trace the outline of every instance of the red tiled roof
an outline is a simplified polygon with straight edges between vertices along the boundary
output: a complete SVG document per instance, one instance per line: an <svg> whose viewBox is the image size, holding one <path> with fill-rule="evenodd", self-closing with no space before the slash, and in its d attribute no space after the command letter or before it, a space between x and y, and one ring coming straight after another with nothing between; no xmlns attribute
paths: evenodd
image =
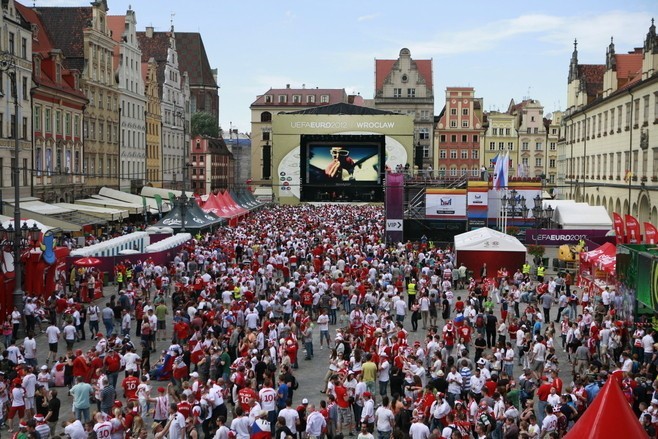
<svg viewBox="0 0 658 439"><path fill-rule="evenodd" d="M586 92L589 97L596 97L603 91L603 79L606 69L605 65L582 64L577 66L580 80L584 80L586 85Z"/></svg>
<svg viewBox="0 0 658 439"><path fill-rule="evenodd" d="M111 33L112 39L117 43L121 43L123 34L125 29L125 25L126 15L115 15L109 16L108 14L107 19L107 26ZM119 68L118 61L120 53L120 48L119 44L115 44L113 54L115 61L115 67Z"/></svg>
<svg viewBox="0 0 658 439"><path fill-rule="evenodd" d="M270 89L264 94L259 96L251 105L286 106L301 107L299 106L314 107L324 105L334 104L342 102L347 102L347 95L344 89L306 89L285 88L281 89ZM278 98L279 95L287 95L287 103L279 103ZM301 95L301 103L293 103L292 95ZM329 101L325 103L320 103L320 95L329 95ZM315 95L316 97L315 102L311 103L307 103L306 96ZM265 95L272 95L272 103L265 103Z"/></svg>
<svg viewBox="0 0 658 439"><path fill-rule="evenodd" d="M376 93L383 89L384 82L393 67L398 60L390 60L386 59L384 60L376 60L375 71L376 76L375 93ZM425 79L426 86L429 90L433 90L432 60L412 60L412 63L416 66L421 77Z"/></svg>
<svg viewBox="0 0 658 439"><path fill-rule="evenodd" d="M178 54L179 70L188 72L190 87L199 86L218 88L217 84L214 77L202 39L201 34L190 32L175 32L176 47Z"/></svg>
<svg viewBox="0 0 658 439"><path fill-rule="evenodd" d="M643 57L643 53L631 53L627 54L620 54L615 56L616 60L616 68L618 80L628 80L634 77L639 73L641 73Z"/></svg>
<svg viewBox="0 0 658 439"><path fill-rule="evenodd" d="M141 52L142 52L142 63L148 63L149 59L154 58L157 64L157 80L160 90L161 90L164 83L164 72L167 61L167 55L170 44L170 32L158 32L154 30L152 37L148 37L145 32L137 32L137 36Z"/></svg>
<svg viewBox="0 0 658 439"><path fill-rule="evenodd" d="M41 21L49 35L54 47L61 49L65 58L64 66L69 69L74 69L82 72L84 68L84 38L83 31L90 26L92 18L92 7L38 7L34 10L39 14Z"/></svg>
<svg viewBox="0 0 658 439"><path fill-rule="evenodd" d="M32 45L32 49L33 53L38 53L42 55L41 70L38 76L34 75L34 81L38 86L47 87L82 99L87 100L84 94L81 90L73 88L74 80L72 73L69 69L63 68L61 74L63 79L57 84L50 74L55 70L49 67L52 62L50 57L52 51L60 48L54 46L52 41L41 19L41 14L34 10L16 2L15 5L17 10L26 22L36 25L37 30L36 39L33 38Z"/></svg>

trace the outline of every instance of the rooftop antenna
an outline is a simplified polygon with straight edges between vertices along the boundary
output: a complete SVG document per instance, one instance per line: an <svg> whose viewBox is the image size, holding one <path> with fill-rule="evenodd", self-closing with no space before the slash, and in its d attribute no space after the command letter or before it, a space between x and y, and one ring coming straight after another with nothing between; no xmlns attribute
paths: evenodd
<svg viewBox="0 0 658 439"><path fill-rule="evenodd" d="M171 12L170 15L170 22L171 28L173 31L174 27L174 22L175 12Z"/></svg>

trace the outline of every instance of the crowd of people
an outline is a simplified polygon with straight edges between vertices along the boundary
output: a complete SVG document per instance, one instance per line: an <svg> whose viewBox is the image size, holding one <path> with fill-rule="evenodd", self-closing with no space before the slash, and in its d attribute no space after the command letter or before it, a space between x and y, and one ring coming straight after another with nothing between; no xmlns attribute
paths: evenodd
<svg viewBox="0 0 658 439"><path fill-rule="evenodd" d="M88 304L82 303L75 272L71 283L44 301L28 299L42 312L18 347L11 314L2 330L7 347L0 362L0 401L4 403L3 420L18 438L94 437L218 438L333 439L350 435L363 439L412 438L560 438L579 419L610 375L618 380L649 436L654 436L658 417L658 393L654 384L657 363L653 330L627 328L617 317L620 296L613 290L597 294L576 289L570 276L538 277L527 264L489 274L486 267L464 267L449 248L425 242L388 244L383 241L383 209L375 206L326 205L322 206L275 206L251 214L236 226L196 236L164 267L147 260L138 263L120 262L115 269L116 295ZM300 386L296 376L298 368L325 369L317 350L327 349L329 364L323 379ZM38 365L35 332L44 331L49 353L46 364ZM57 387L71 395L74 419L61 415ZM91 348L82 350L82 341L94 338Z"/></svg>

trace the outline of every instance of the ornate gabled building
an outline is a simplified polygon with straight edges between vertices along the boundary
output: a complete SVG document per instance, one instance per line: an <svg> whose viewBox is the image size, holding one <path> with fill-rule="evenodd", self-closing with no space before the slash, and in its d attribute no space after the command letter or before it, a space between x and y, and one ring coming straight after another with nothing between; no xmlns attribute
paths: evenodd
<svg viewBox="0 0 658 439"><path fill-rule="evenodd" d="M119 94L115 74L113 59L114 41L111 36L107 21L108 8L106 0L96 0L86 7L37 7L36 9L55 47L62 51L63 59L63 67L69 70L82 72L80 85L89 102L85 109L85 115L83 123L84 153L82 168L85 179L82 197L97 193L102 186L118 188L119 174ZM56 125L57 121L53 119L52 123ZM49 122L44 118L44 124Z"/></svg>
<svg viewBox="0 0 658 439"><path fill-rule="evenodd" d="M606 207L609 213L634 214L640 222L649 221L656 225L658 218L658 37L653 19L642 46L627 53L618 54L613 40L607 47L604 64L586 65L579 63L576 43L569 66L567 90L567 107L562 122L564 137L559 143L560 171L557 184L562 187L561 196Z"/></svg>
<svg viewBox="0 0 658 439"><path fill-rule="evenodd" d="M190 112L193 114L197 112L206 112L212 114L218 122L219 118L219 97L218 92L219 88L216 77L216 69L211 68L202 38L200 33L190 32L176 32L175 36L177 49L179 56L179 66L180 70L188 73L190 92Z"/></svg>
<svg viewBox="0 0 658 439"><path fill-rule="evenodd" d="M125 15L107 17L108 25L115 43L113 54L115 70L115 74L118 84L120 104L120 142L119 147L120 169L120 190L138 193L146 181L146 150L145 113L146 101L141 68L142 60L136 32L137 19L134 10L128 9Z"/></svg>
<svg viewBox="0 0 658 439"><path fill-rule="evenodd" d="M538 100L532 99L525 99L517 105L512 99L507 112L515 117L516 121L515 123L519 138L518 142L519 148L518 162L511 162L510 164L513 169L517 170L517 175L529 177L538 177L545 174L546 148L546 129L544 125L544 108Z"/></svg>
<svg viewBox="0 0 658 439"><path fill-rule="evenodd" d="M492 111L486 114L485 130L482 139L482 165L489 170L489 175L493 175L494 164L498 157L509 153L511 163L518 164L519 160L518 134L515 116L506 112ZM510 176L517 176L517 169L510 169Z"/></svg>
<svg viewBox="0 0 658 439"><path fill-rule="evenodd" d="M2 13L0 17L2 28L2 48L12 58L15 68L16 86L16 96L11 89L11 83L6 72L0 73L0 136L0 186L4 200L14 199L14 185L18 183L20 190L20 196L29 195L31 182L30 173L32 158L32 135L30 111L31 107L32 47L32 39L31 26L18 11L19 5L12 0L2 1ZM19 158L14 157L15 133L19 136ZM19 176L18 181L14 182L13 170L18 166ZM15 95L18 101L18 115L14 110L14 99Z"/></svg>
<svg viewBox="0 0 658 439"><path fill-rule="evenodd" d="M162 187L162 159L161 114L161 104L157 76L157 63L153 57L147 62L141 63L143 81L145 86L146 110L145 120L146 130L146 184L155 187Z"/></svg>
<svg viewBox="0 0 658 439"><path fill-rule="evenodd" d="M438 153L438 176L450 178L477 178L480 174L481 161L480 156L480 146L481 138L484 133L482 107L482 98L476 98L473 87L446 87L446 101L445 106L439 117L435 130Z"/></svg>
<svg viewBox="0 0 658 439"><path fill-rule="evenodd" d="M374 105L377 109L412 115L414 119L414 127L415 143L413 163L408 163L422 169L430 165L437 170L438 163L433 144L434 132L433 59L412 59L410 49L404 48L400 50L398 59L375 59L375 82Z"/></svg>
<svg viewBox="0 0 658 439"><path fill-rule="evenodd" d="M157 76L161 109L162 123L161 127L162 145L162 179L163 187L183 189L186 163L188 152L190 129L189 130L190 116L189 85L187 81L187 74L180 71L174 30L173 25L169 32L157 32L151 27L147 27L145 32L138 32L139 45L142 51L142 62L148 62L152 57L157 64Z"/></svg>
<svg viewBox="0 0 658 439"><path fill-rule="evenodd" d="M71 202L82 194L85 181L82 166L84 155L82 128L84 109L88 102L80 87L80 72L63 68L64 58L61 50L54 46L40 18L40 14L34 10L16 3L17 8L23 19L29 23L32 30L33 86L32 93L32 122L34 147L33 151L32 172L33 195L46 202Z"/></svg>

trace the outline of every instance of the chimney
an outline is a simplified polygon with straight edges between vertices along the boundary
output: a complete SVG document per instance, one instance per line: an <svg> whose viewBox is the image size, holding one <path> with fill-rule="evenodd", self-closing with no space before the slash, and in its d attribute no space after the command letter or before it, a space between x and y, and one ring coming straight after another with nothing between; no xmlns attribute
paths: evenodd
<svg viewBox="0 0 658 439"><path fill-rule="evenodd" d="M286 89L290 89L290 84L286 84Z"/></svg>
<svg viewBox="0 0 658 439"><path fill-rule="evenodd" d="M302 84L302 89L305 89L305 84Z"/></svg>
<svg viewBox="0 0 658 439"><path fill-rule="evenodd" d="M153 38L154 29L155 28L151 26L147 26L145 31L147 39L148 38Z"/></svg>

